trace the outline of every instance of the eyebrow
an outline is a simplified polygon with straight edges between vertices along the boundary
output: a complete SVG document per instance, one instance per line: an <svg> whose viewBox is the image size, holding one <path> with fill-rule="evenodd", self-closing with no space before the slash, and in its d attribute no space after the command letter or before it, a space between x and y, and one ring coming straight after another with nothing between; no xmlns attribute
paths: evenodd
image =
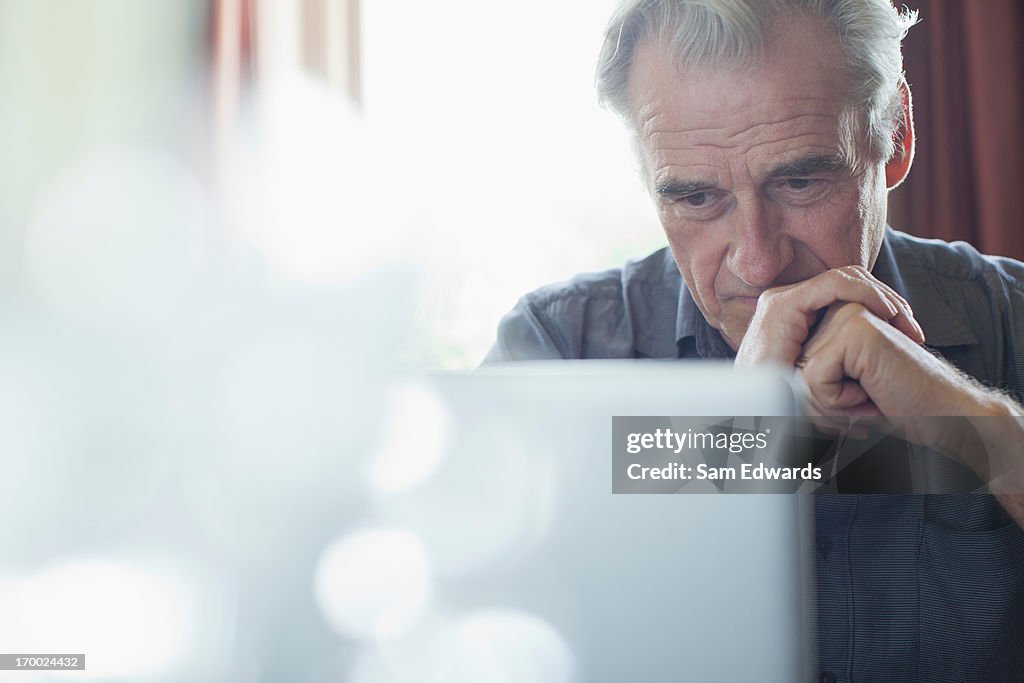
<svg viewBox="0 0 1024 683"><path fill-rule="evenodd" d="M798 177L822 173L833 173L847 169L847 164L838 155L812 155L795 161L778 166L771 170L768 175L769 180L786 177ZM711 182L699 180L682 180L670 178L660 182L656 186L656 191L659 196L682 196L717 189L717 185Z"/></svg>
<svg viewBox="0 0 1024 683"><path fill-rule="evenodd" d="M706 181L685 181L674 179L668 179L657 184L656 189L657 194L661 196L679 196L691 194L714 189L718 186L714 184Z"/></svg>
<svg viewBox="0 0 1024 683"><path fill-rule="evenodd" d="M793 162L780 165L775 168L768 174L768 178L795 177L841 171L848 167L839 156L819 155L813 155Z"/></svg>

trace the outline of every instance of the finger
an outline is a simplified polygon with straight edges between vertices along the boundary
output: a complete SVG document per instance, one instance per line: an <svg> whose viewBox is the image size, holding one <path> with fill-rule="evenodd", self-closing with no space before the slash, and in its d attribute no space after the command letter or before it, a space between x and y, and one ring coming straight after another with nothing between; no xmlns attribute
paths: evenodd
<svg viewBox="0 0 1024 683"><path fill-rule="evenodd" d="M818 316L816 311L805 312L785 305L773 300L772 302L760 301L736 357L736 366L747 367L766 362L773 362L791 366L799 354L802 346L808 338Z"/></svg>
<svg viewBox="0 0 1024 683"><path fill-rule="evenodd" d="M811 394L808 398L808 406L812 415L817 415L834 420L833 425L845 433L853 435L868 433L873 420L885 417L875 403L869 399L849 405L843 406L825 403ZM856 418L860 419L869 418L867 423L857 423L853 424L846 421L836 421L842 418Z"/></svg>
<svg viewBox="0 0 1024 683"><path fill-rule="evenodd" d="M920 325L913 316L913 313L907 305L906 310L901 311L899 315L887 321L916 343L920 345L925 342L925 337L924 332Z"/></svg>
<svg viewBox="0 0 1024 683"><path fill-rule="evenodd" d="M840 301L844 302L859 303L878 317L888 321L899 317L902 312L900 306L889 297L887 292L860 272L847 269L833 269L812 278L798 286L765 292L761 297L765 304L772 307L783 306L797 309L806 314L810 314Z"/></svg>
<svg viewBox="0 0 1024 683"><path fill-rule="evenodd" d="M913 310L908 301L888 285L868 273L865 274L886 293L890 300L899 310L898 315L888 320L890 323L918 344L922 344L926 341L924 332L914 315Z"/></svg>
<svg viewBox="0 0 1024 683"><path fill-rule="evenodd" d="M834 409L843 411L870 402L870 398L859 383L851 379L844 379L839 382L823 387L831 393L829 397L829 405Z"/></svg>
<svg viewBox="0 0 1024 683"><path fill-rule="evenodd" d="M836 303L856 303L869 311L879 320L889 321L907 337L919 343L923 338L910 313L903 310L904 303L898 295L868 273L864 268L851 266L829 270L802 282L767 290L761 294L752 320L737 355L736 365L742 367L770 361L789 365L793 364L811 333L823 310Z"/></svg>
<svg viewBox="0 0 1024 683"><path fill-rule="evenodd" d="M851 407L844 410L845 415L861 417L879 418L884 417L883 414L873 401L868 401ZM866 429L866 426L856 425L862 429Z"/></svg>
<svg viewBox="0 0 1024 683"><path fill-rule="evenodd" d="M850 266L844 269L851 276L862 279L881 290L889 301L896 308L896 314L890 317L881 316L902 332L916 343L922 345L925 341L925 336L923 330L914 316L912 308L906 299L888 285L875 277L866 269L860 266Z"/></svg>
<svg viewBox="0 0 1024 683"><path fill-rule="evenodd" d="M803 363L798 372L808 392L810 398L824 414L859 415L871 415L877 412L871 398L859 382L847 375L844 362L842 347L829 343L829 339L839 333L838 326L829 326L830 322L841 309L851 305L831 306L825 317L823 335L815 338L805 349L805 354L801 356Z"/></svg>
<svg viewBox="0 0 1024 683"><path fill-rule="evenodd" d="M856 381L843 375L841 365L838 373L820 369L821 364L808 359L807 364L800 370L809 393L815 402L828 414L843 413L852 408L870 402L870 397L860 384Z"/></svg>

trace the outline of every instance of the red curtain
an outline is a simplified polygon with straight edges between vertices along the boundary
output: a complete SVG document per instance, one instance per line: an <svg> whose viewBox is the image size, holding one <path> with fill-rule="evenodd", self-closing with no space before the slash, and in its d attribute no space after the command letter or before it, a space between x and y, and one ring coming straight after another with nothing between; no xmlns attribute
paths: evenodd
<svg viewBox="0 0 1024 683"><path fill-rule="evenodd" d="M920 236L967 240L984 252L1024 259L1024 152L1021 129L1024 118L1024 97L1021 92L1024 77L1024 4L1019 0L916 0L922 21L911 30L904 47L905 67L913 96L918 151L908 180L890 195L890 224Z"/></svg>

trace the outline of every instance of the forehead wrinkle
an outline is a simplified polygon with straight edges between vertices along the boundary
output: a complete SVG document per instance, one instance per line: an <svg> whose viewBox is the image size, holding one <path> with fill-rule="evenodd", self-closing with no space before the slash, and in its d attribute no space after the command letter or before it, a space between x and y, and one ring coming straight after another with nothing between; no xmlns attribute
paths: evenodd
<svg viewBox="0 0 1024 683"><path fill-rule="evenodd" d="M643 134L655 144L657 138L668 136L698 136L710 133L719 133L727 140L733 140L747 134L753 134L768 127L791 124L804 120L824 119L835 122L835 128L838 129L838 117L831 114L816 114L802 113L771 121L759 122L742 126L726 126L686 129L651 130L648 125ZM695 144L715 145L717 143L703 142ZM825 131L817 131L809 134L820 134ZM832 131L832 125L828 129Z"/></svg>
<svg viewBox="0 0 1024 683"><path fill-rule="evenodd" d="M671 181L690 182L701 182L716 185L722 184L722 177L730 178L732 174L729 169L724 169L711 165L689 165L681 166L670 163L665 163L653 169L652 176L656 183L661 184ZM699 173L691 172L701 168L709 169L710 173Z"/></svg>
<svg viewBox="0 0 1024 683"><path fill-rule="evenodd" d="M705 149L727 152L731 152L745 156L756 150L773 145L784 145L792 149L796 155L799 149L809 147L830 152L839 145L838 135L832 136L832 126L827 130L810 130L805 128L801 130L766 130L765 127L772 124L757 124L747 129L731 133L722 140L689 139L695 137L703 137L685 130L659 131L648 136L646 141L652 157L675 153L695 152ZM804 116L790 117L784 121L792 121ZM707 163L706 156L699 161Z"/></svg>
<svg viewBox="0 0 1024 683"><path fill-rule="evenodd" d="M707 157L696 163L677 158L669 158L680 153L710 150L717 152L736 152L736 145L722 145L714 143L700 143L678 147L660 146L649 151L652 161L660 163L660 167L667 166L686 167L704 167L714 169L729 167L735 163L746 165L758 161L763 157L768 156L780 163L791 163L809 155L838 156L839 152L837 145L823 140L817 134L805 134L795 137L781 137L773 139L756 141L740 151L740 158L734 159L722 158L718 164L707 161ZM785 144L786 150L774 151L769 148Z"/></svg>
<svg viewBox="0 0 1024 683"><path fill-rule="evenodd" d="M674 167L686 172L695 171L699 169L708 169L714 174L720 173L721 169L720 167L713 164L705 163L675 163L669 160L666 160L662 163L654 170L659 170L663 168ZM661 161L657 159L654 161Z"/></svg>
<svg viewBox="0 0 1024 683"><path fill-rule="evenodd" d="M778 126L796 123L804 120L825 119L836 122L835 128L838 129L838 120L835 116L828 114L798 114L793 116L773 121L756 123L729 135L727 139L732 140L747 135L752 134L771 126ZM817 132L804 134L820 134L820 130Z"/></svg>
<svg viewBox="0 0 1024 683"><path fill-rule="evenodd" d="M731 187L738 178L749 178L750 181L760 183L778 167L798 162L811 156L838 157L838 151L830 145L810 144L796 146L780 154L760 153L758 144L746 150L742 159L726 159L719 165L704 163L688 163L666 158L664 154L655 153L652 160L656 164L652 171L652 177L658 184L674 180L687 181L700 181L724 187ZM705 173L696 172L699 169L707 169ZM774 141L767 141L761 144L767 145Z"/></svg>

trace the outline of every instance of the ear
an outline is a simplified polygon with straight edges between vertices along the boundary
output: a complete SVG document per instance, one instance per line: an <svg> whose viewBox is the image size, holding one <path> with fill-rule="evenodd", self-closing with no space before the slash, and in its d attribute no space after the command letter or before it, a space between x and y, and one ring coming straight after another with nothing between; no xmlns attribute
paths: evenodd
<svg viewBox="0 0 1024 683"><path fill-rule="evenodd" d="M905 78L901 78L898 86L901 97L903 120L894 132L895 151L892 158L885 164L886 187L891 190L897 186L906 178L912 165L915 149L915 143L912 102L909 88Z"/></svg>

